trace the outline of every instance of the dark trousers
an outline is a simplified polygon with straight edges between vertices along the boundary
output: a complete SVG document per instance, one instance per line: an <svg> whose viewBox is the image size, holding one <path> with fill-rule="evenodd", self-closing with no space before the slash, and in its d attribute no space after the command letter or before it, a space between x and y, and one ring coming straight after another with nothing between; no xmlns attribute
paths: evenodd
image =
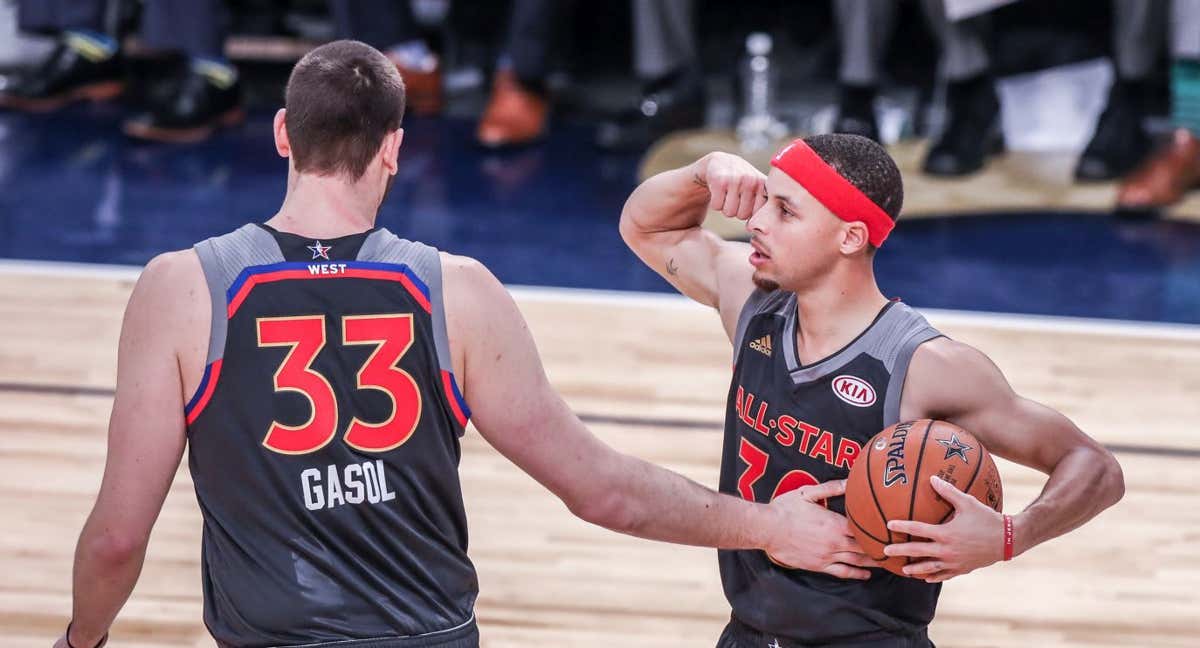
<svg viewBox="0 0 1200 648"><path fill-rule="evenodd" d="M384 50L401 43L414 39L419 36L408 0L329 0L328 4L336 26L338 37L362 41L380 50Z"/></svg>
<svg viewBox="0 0 1200 648"><path fill-rule="evenodd" d="M549 71L550 61L558 43L556 37L564 28L563 24L571 16L575 3L571 0L513 0L504 49L511 61L514 73L523 81L534 82L543 80Z"/></svg>
<svg viewBox="0 0 1200 648"><path fill-rule="evenodd" d="M182 52L187 55L215 57L223 55L224 42L228 29L228 12L223 0L147 0L142 16L141 37L148 46L158 49ZM20 30L51 34L71 29L88 29L100 32L107 32L112 0L18 0L18 17Z"/></svg>

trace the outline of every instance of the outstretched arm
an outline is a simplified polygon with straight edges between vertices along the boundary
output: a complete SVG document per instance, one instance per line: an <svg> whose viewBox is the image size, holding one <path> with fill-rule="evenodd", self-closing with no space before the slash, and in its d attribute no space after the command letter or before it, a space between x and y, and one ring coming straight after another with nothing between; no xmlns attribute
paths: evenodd
<svg viewBox="0 0 1200 648"><path fill-rule="evenodd" d="M151 530L177 470L186 442L181 379L173 335L184 295L179 289L188 273L199 273L199 265L190 251L160 256L147 265L135 287L126 310L119 341L116 392L109 425L106 463L98 498L81 532L76 549L73 580L73 612L70 627L70 646L91 648L101 641L134 588L142 567Z"/></svg>
<svg viewBox="0 0 1200 648"><path fill-rule="evenodd" d="M732 340L739 312L754 288L751 278L753 269L748 260L751 249L747 244L726 241L701 226L708 209L720 211L729 217L745 221L765 202L765 176L742 158L724 153L710 153L690 165L655 175L638 186L626 202L621 216L620 231L627 244L643 261L682 293L696 301L719 310L727 332Z"/></svg>
<svg viewBox="0 0 1200 648"><path fill-rule="evenodd" d="M1050 475L1039 497L1013 519L1013 556L1018 555L1037 545L1075 529L1120 500L1124 493L1123 472L1112 454L1056 410L1017 395L991 360L973 347L942 338L922 345L913 358L902 400L902 417L944 419L973 433L992 453ZM908 543L885 548L887 554L927 558L906 567L906 573L939 582L1003 558L1003 517L947 483L934 479L934 488L957 509L952 521L938 526L911 522L894 522L888 525L894 530L932 539L932 543Z"/></svg>
<svg viewBox="0 0 1200 648"><path fill-rule="evenodd" d="M870 573L852 566L871 564L853 541L844 519L813 502L843 492L843 482L830 482L764 506L717 493L679 475L611 448L592 435L550 386L524 320L507 292L481 264L460 257L443 257L448 326L452 352L477 429L490 444L561 499L574 514L590 522L623 533L660 541L725 548L763 549L783 563L845 577L865 577Z"/></svg>

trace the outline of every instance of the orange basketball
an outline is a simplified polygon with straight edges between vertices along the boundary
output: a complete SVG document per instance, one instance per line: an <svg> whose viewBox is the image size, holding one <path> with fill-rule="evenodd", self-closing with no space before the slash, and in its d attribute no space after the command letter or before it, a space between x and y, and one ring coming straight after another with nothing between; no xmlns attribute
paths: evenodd
<svg viewBox="0 0 1200 648"><path fill-rule="evenodd" d="M908 534L890 532L886 527L889 520L912 520L934 524L944 523L950 516L954 508L936 493L930 483L930 475L937 475L997 511L1002 510L1002 486L996 466L989 453L975 437L961 428L943 421L925 419L897 424L882 431L871 440L850 470L845 495L845 511L858 542L869 556L882 562L884 567L893 573L904 575L901 569L910 560L906 557L886 557L883 551L885 544L909 542Z"/></svg>

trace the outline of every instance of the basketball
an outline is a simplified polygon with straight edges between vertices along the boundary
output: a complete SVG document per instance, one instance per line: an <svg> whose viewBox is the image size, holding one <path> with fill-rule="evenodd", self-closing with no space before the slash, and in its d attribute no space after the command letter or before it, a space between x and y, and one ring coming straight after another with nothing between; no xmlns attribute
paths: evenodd
<svg viewBox="0 0 1200 648"><path fill-rule="evenodd" d="M913 520L933 524L946 522L954 508L937 494L930 483L930 475L936 475L997 511L1002 509L1002 487L997 468L986 448L970 433L948 422L924 419L894 425L877 434L867 445L865 456L858 457L850 470L845 495L845 510L855 536L867 555L882 562L882 566L892 572L903 576L902 568L911 560L906 557L886 557L883 550L886 544L909 542L908 534L891 532L886 526L889 520Z"/></svg>

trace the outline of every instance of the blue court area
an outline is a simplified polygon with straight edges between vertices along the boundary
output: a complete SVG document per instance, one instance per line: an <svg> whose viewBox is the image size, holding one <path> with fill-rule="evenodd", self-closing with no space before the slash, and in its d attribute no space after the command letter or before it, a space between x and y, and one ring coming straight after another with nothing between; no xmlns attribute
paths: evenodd
<svg viewBox="0 0 1200 648"><path fill-rule="evenodd" d="M119 134L120 108L97 104L42 117L0 112L0 258L141 265L153 256L273 215L284 194L286 165L273 151L269 112L255 113L247 124L203 144L185 147L141 144ZM382 210L379 222L398 234L483 260L505 283L616 290L669 291L669 286L646 268L623 246L616 226L622 203L635 185L638 157L602 154L592 147L590 125L557 122L545 144L501 155L482 150L473 143L473 120L407 119L401 174ZM1148 220L1131 221L1094 213L1025 213L942 217L902 222L877 257L876 270L885 292L919 307L1141 320L1200 324L1200 224Z"/></svg>

